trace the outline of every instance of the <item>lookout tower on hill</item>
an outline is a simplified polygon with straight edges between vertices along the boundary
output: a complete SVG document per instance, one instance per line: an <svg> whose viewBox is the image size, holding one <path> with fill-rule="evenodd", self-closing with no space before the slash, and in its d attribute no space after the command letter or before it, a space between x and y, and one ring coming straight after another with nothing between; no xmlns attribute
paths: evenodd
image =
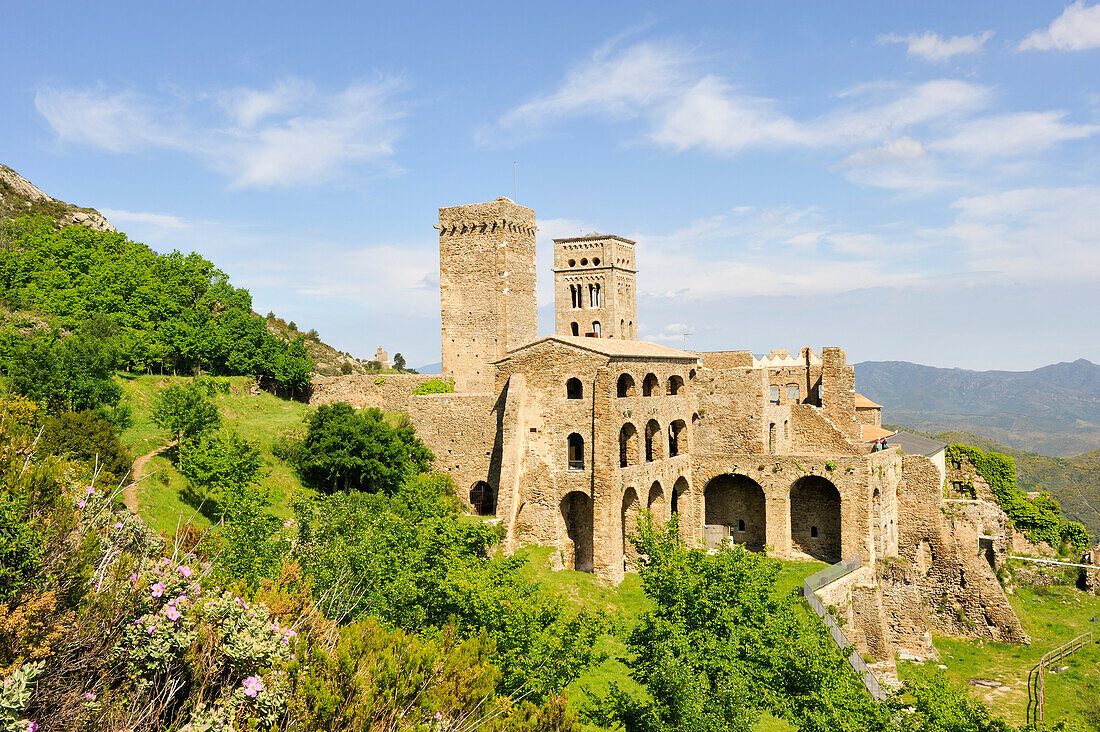
<svg viewBox="0 0 1100 732"><path fill-rule="evenodd" d="M635 242L615 235L590 234L582 237L554 239L555 309L555 327L557 335L637 340L637 322Z"/></svg>
<svg viewBox="0 0 1100 732"><path fill-rule="evenodd" d="M444 376L453 378L457 392L488 393L493 389L495 374L489 364L504 357L509 351L537 339L536 265L535 260L535 212L501 196L492 202L439 208L440 272L442 323L442 359Z"/></svg>

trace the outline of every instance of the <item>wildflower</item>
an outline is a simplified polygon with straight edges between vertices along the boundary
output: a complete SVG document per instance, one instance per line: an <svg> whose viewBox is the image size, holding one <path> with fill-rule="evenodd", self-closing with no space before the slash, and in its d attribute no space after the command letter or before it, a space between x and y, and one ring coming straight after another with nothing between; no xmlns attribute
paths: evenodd
<svg viewBox="0 0 1100 732"><path fill-rule="evenodd" d="M114 524L114 528L117 530L121 530L123 528L123 524L120 520Z"/></svg>
<svg viewBox="0 0 1100 732"><path fill-rule="evenodd" d="M157 625L153 624L148 627L147 632L151 636L156 630Z"/></svg>
<svg viewBox="0 0 1100 732"><path fill-rule="evenodd" d="M284 644L290 644L292 640L296 638L298 634L292 629L286 629L284 632L284 636L283 640Z"/></svg>
<svg viewBox="0 0 1100 732"><path fill-rule="evenodd" d="M190 578L193 573L190 567L186 565L182 565L178 567L178 571L182 577L186 578Z"/></svg>
<svg viewBox="0 0 1100 732"><path fill-rule="evenodd" d="M158 582L151 587L153 597L161 597L165 592L165 587L162 583Z"/></svg>
<svg viewBox="0 0 1100 732"><path fill-rule="evenodd" d="M96 693L90 691L85 693L82 697L85 701L94 701L96 697Z"/></svg>
<svg viewBox="0 0 1100 732"><path fill-rule="evenodd" d="M166 615L169 619L173 621L177 621L181 616L181 612L174 606L169 606L166 611Z"/></svg>
<svg viewBox="0 0 1100 732"><path fill-rule="evenodd" d="M263 690L262 681L258 677L250 676L243 680L242 684L244 688L245 695L254 698Z"/></svg>
<svg viewBox="0 0 1100 732"><path fill-rule="evenodd" d="M135 572L130 575L130 581L136 583L138 579L138 574Z"/></svg>
<svg viewBox="0 0 1100 732"><path fill-rule="evenodd" d="M93 486L88 486L85 491L87 495L91 495L95 493L95 490Z"/></svg>
<svg viewBox="0 0 1100 732"><path fill-rule="evenodd" d="M280 627L278 621L276 620L271 627L271 631L277 633L280 631Z"/></svg>
<svg viewBox="0 0 1100 732"><path fill-rule="evenodd" d="M134 624L138 626L142 625L142 619L138 618L140 619L135 619Z"/></svg>
<svg viewBox="0 0 1100 732"><path fill-rule="evenodd" d="M435 720L438 721L442 721L443 717L442 713L437 711L435 715Z"/></svg>
<svg viewBox="0 0 1100 732"><path fill-rule="evenodd" d="M36 722L32 721L28 723L27 732L37 732L39 726Z"/></svg>
<svg viewBox="0 0 1100 732"><path fill-rule="evenodd" d="M86 501L82 499L76 503L79 508L84 508L86 505Z"/></svg>
<svg viewBox="0 0 1100 732"><path fill-rule="evenodd" d="M167 565L169 564L171 560L167 557L163 557L161 560L161 564L163 565Z"/></svg>

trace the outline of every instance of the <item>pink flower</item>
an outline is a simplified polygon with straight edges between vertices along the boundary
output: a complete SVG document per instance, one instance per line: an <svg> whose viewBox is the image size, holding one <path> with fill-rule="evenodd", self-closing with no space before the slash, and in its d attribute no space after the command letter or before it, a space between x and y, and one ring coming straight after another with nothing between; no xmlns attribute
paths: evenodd
<svg viewBox="0 0 1100 732"><path fill-rule="evenodd" d="M263 690L262 680L257 677L251 676L243 680L242 684L244 688L244 693L248 696L254 698Z"/></svg>
<svg viewBox="0 0 1100 732"><path fill-rule="evenodd" d="M91 701L95 700L96 696L97 695L93 692L90 691L85 693L82 697L85 701Z"/></svg>
<svg viewBox="0 0 1100 732"><path fill-rule="evenodd" d="M76 503L79 508L84 508L86 505L86 501L82 499Z"/></svg>
<svg viewBox="0 0 1100 732"><path fill-rule="evenodd" d="M277 633L280 631L280 627L278 621L276 620L273 624L271 628L271 631Z"/></svg>
<svg viewBox="0 0 1100 732"><path fill-rule="evenodd" d="M119 521L114 524L114 528L118 530L122 529L123 527L123 523Z"/></svg>
<svg viewBox="0 0 1100 732"><path fill-rule="evenodd" d="M147 630L147 634L152 635L156 630L157 625L153 624L155 625L150 625Z"/></svg>
<svg viewBox="0 0 1100 732"><path fill-rule="evenodd" d="M36 722L32 721L28 723L27 732L37 732L39 726Z"/></svg>
<svg viewBox="0 0 1100 732"><path fill-rule="evenodd" d="M161 564L163 565L167 565L170 563L170 559L164 556L161 560Z"/></svg>
<svg viewBox="0 0 1100 732"><path fill-rule="evenodd" d="M95 490L93 486L88 486L86 489L86 493L87 495L91 495L95 493Z"/></svg>
<svg viewBox="0 0 1100 732"><path fill-rule="evenodd" d="M130 581L136 583L138 579L138 574L135 572L130 575Z"/></svg>
<svg viewBox="0 0 1100 732"><path fill-rule="evenodd" d="M169 619L173 621L177 621L181 617L181 613L177 608L173 606L169 606L166 611L166 615Z"/></svg>
<svg viewBox="0 0 1100 732"><path fill-rule="evenodd" d="M158 582L151 587L153 597L161 597L165 592L165 587L162 583Z"/></svg>
<svg viewBox="0 0 1100 732"><path fill-rule="evenodd" d="M293 629L287 629L283 632L285 633L283 640L284 644L290 644L290 642L296 638L298 634Z"/></svg>
<svg viewBox="0 0 1100 732"><path fill-rule="evenodd" d="M182 577L186 578L190 578L193 573L190 567L186 565L182 565L178 567L178 571Z"/></svg>
<svg viewBox="0 0 1100 732"><path fill-rule="evenodd" d="M436 712L435 716L435 720L438 721L442 721L443 717L442 713L440 712Z"/></svg>
<svg viewBox="0 0 1100 732"><path fill-rule="evenodd" d="M138 626L142 625L142 620L140 619L135 619L134 624Z"/></svg>

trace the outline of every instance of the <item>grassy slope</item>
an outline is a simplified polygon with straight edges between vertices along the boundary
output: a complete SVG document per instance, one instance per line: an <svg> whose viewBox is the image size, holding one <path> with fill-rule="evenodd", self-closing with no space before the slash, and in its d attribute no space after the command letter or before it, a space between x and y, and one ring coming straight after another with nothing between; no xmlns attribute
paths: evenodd
<svg viewBox="0 0 1100 732"><path fill-rule="evenodd" d="M1083 633L1092 631L1094 639L1100 639L1100 623L1091 622L1092 617L1100 617L1100 597L1090 596L1070 586L1057 586L1041 589L1019 584L1009 600L1032 640L1031 646L938 636L934 640L949 679L978 694L998 713L1014 724L1022 726L1026 719L1028 674L1042 655ZM1094 643L1063 662L1070 668L1066 673L1046 675L1046 719L1049 724L1062 719L1086 719L1092 714L1091 722L1100 730L1100 644ZM990 679L1002 682L1000 689L986 689L968 684L974 678ZM904 664L900 670L904 679Z"/></svg>
<svg viewBox="0 0 1100 732"><path fill-rule="evenodd" d="M271 450L275 439L299 427L307 407L303 404L278 398L264 391L252 396L249 390L251 380L245 377L232 377L230 394L216 394L212 400L218 409L224 426L238 431L242 436L259 443L267 472L265 484L272 487L274 495L273 513L282 517L290 516L289 504L295 493L304 490L291 468L273 456ZM154 527L169 534L174 531L179 521L193 518L195 525L202 527L209 526L210 520L197 512L198 502L189 494L184 480L165 457L157 456L149 461L138 494L140 514ZM186 382L186 377L130 376L123 378L124 397L133 408L134 425L123 434L122 439L135 458L164 445L168 436L151 421L151 405L157 393L172 384Z"/></svg>
<svg viewBox="0 0 1100 732"><path fill-rule="evenodd" d="M614 619L615 633L601 637L600 650L608 655L602 663L586 671L567 690L574 703L581 705L588 696L603 696L614 683L631 693L640 694L641 688L630 678L626 664L627 648L624 639L639 617L652 606L643 593L640 577L630 573L618 587L601 582L591 574L571 571L551 571L548 561L553 549L544 547L526 547L520 551L529 560L524 570L527 576L577 607L606 610ZM795 592L804 578L824 567L824 562L783 562L776 588L777 593L788 594ZM792 729L788 724L766 714L754 727L755 732L779 732ZM602 728L590 727L593 732Z"/></svg>

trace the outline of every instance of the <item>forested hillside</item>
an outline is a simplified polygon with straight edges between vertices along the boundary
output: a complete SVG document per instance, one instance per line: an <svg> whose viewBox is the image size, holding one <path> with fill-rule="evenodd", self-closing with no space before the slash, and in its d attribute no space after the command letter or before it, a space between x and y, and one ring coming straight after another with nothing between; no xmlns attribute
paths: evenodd
<svg viewBox="0 0 1100 732"><path fill-rule="evenodd" d="M855 365L857 388L861 393L884 406L884 419L927 433L955 430L979 434L1016 449L1063 457L1077 455L1100 447L1100 366L1083 359L1069 363L1057 363L1027 372L989 371L938 368L905 362L863 362Z"/></svg>

